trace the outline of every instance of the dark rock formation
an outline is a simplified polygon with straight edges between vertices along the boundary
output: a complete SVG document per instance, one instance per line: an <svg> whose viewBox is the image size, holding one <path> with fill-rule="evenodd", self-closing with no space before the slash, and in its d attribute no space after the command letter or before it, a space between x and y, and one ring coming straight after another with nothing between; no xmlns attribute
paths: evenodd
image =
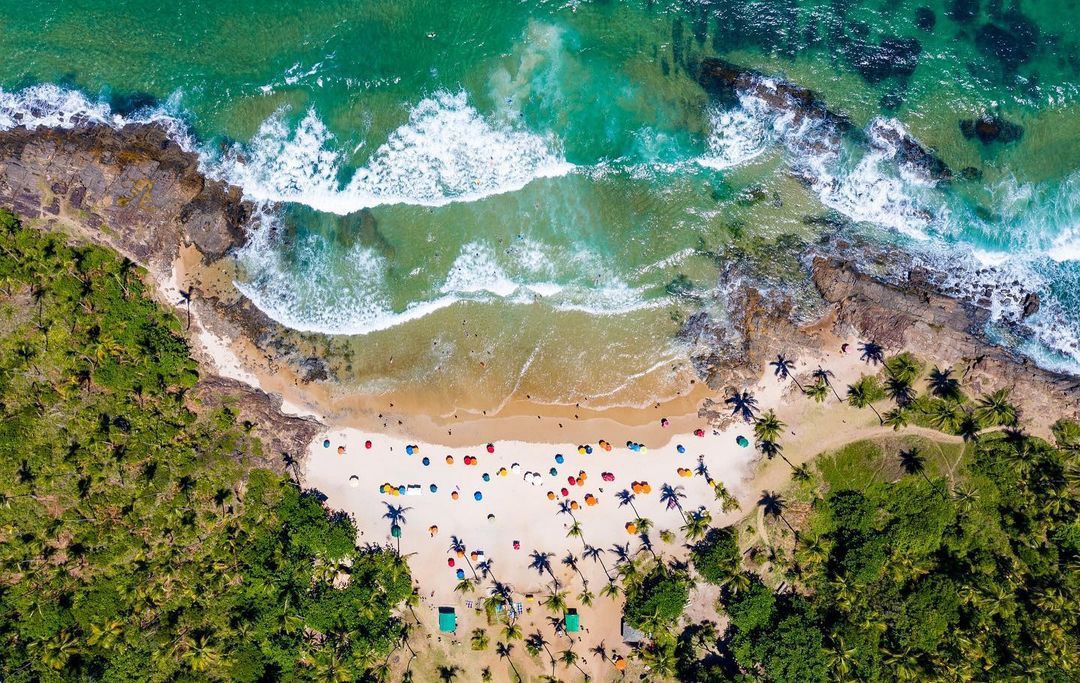
<svg viewBox="0 0 1080 683"><path fill-rule="evenodd" d="M946 11L947 16L954 21L958 23L968 23L978 16L980 8L980 4L979 0L951 0Z"/></svg>
<svg viewBox="0 0 1080 683"><path fill-rule="evenodd" d="M996 115L987 114L975 119L959 120L960 131L966 139L978 139L984 146L995 142L1008 143L1017 141L1023 136L1023 127L1017 124L1008 121Z"/></svg>
<svg viewBox="0 0 1080 683"><path fill-rule="evenodd" d="M852 50L850 56L853 67L868 83L878 83L888 78L895 77L905 78L913 74L918 64L922 49L921 45L916 38L885 37L876 45L862 45Z"/></svg>
<svg viewBox="0 0 1080 683"><path fill-rule="evenodd" d="M195 244L209 263L245 242L244 226L251 208L242 201L240 189L206 179L199 170L197 156L180 148L159 125L130 125L120 130L98 125L70 129L16 129L0 134L0 205L29 220L61 221L93 232L95 241L103 242L143 264L170 264L181 244Z"/></svg>
<svg viewBox="0 0 1080 683"><path fill-rule="evenodd" d="M1018 67L1030 61L1038 48L1040 33L1037 25L1018 11L1012 9L1003 16L1005 27L995 23L988 23L980 28L975 37L976 47L986 55L996 58L1007 72L1015 71Z"/></svg>
<svg viewBox="0 0 1080 683"><path fill-rule="evenodd" d="M915 10L914 19L916 27L923 31L932 32L936 24L936 16L933 10L929 7L922 6Z"/></svg>

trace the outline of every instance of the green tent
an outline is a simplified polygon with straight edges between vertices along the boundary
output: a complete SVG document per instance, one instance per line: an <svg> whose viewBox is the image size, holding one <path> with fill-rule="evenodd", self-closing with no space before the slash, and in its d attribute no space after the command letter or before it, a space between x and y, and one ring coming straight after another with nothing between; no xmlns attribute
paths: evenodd
<svg viewBox="0 0 1080 683"><path fill-rule="evenodd" d="M441 632L448 633L455 633L457 625L455 609L452 607L439 607L439 628Z"/></svg>
<svg viewBox="0 0 1080 683"><path fill-rule="evenodd" d="M565 624L565 629L567 633L574 633L580 630L579 614L575 608L571 608L567 610L564 618Z"/></svg>

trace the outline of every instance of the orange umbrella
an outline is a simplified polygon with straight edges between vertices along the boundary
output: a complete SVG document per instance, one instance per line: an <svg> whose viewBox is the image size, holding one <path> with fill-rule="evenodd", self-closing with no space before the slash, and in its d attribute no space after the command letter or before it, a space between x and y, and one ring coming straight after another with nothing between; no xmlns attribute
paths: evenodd
<svg viewBox="0 0 1080 683"><path fill-rule="evenodd" d="M633 522L627 522L625 526L627 533L632 535L637 533L637 525Z"/></svg>

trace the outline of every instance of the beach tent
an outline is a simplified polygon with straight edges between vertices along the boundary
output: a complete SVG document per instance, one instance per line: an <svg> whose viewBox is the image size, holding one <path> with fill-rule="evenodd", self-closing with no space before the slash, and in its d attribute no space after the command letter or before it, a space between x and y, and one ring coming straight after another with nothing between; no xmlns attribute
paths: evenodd
<svg viewBox="0 0 1080 683"><path fill-rule="evenodd" d="M457 625L455 609L452 607L439 607L439 630L444 633L455 633Z"/></svg>
<svg viewBox="0 0 1080 683"><path fill-rule="evenodd" d="M575 608L569 608L566 613L564 618L565 624L565 631L568 633L574 633L580 631L580 625L579 614Z"/></svg>

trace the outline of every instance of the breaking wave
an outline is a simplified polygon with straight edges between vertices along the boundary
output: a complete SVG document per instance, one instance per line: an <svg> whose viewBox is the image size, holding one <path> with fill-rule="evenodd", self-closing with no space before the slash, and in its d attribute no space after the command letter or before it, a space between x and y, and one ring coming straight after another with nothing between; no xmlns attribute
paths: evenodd
<svg viewBox="0 0 1080 683"><path fill-rule="evenodd" d="M334 145L334 136L311 109L294 129L290 128L282 111L264 123L251 143L238 146L217 167L220 177L243 188L248 196L257 200L300 203L320 211L343 215L383 204L407 204L439 206L458 201L469 201L518 190L536 179L565 175L574 168L562 157L557 139L494 122L469 105L465 93L453 94L443 91L421 101L411 110L408 122L397 128L343 186L339 180L345 170L344 156Z"/></svg>

